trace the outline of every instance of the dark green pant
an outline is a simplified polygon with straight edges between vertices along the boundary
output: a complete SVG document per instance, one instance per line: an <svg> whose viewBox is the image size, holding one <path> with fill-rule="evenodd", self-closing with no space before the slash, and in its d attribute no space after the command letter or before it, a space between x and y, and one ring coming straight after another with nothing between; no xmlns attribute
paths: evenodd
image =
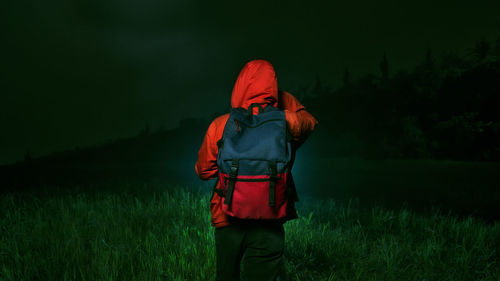
<svg viewBox="0 0 500 281"><path fill-rule="evenodd" d="M282 280L283 268L284 234L283 226L281 223L273 224L247 223L237 223L232 225L220 228L216 228L215 233L216 255L217 256L216 281L234 281L238 280L250 281L254 280L259 281L269 281ZM241 280L240 277L240 264L241 266Z"/></svg>

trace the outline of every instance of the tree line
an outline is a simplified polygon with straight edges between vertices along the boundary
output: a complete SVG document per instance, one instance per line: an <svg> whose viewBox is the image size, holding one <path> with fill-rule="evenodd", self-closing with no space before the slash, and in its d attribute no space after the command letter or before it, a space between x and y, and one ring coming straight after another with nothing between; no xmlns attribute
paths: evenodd
<svg viewBox="0 0 500 281"><path fill-rule="evenodd" d="M451 53L438 57L434 56L431 50L427 50L420 63L410 70L401 70L393 74L390 71L390 61L387 55L383 55L379 65L380 73L365 75L353 81L349 69L344 70L342 86L333 90L319 80L303 94L302 101L313 114L318 117L321 129L316 141L329 148L325 153L335 156L357 156L367 158L427 158L482 161L500 161L500 115L499 111L500 99L500 37L494 42L480 40L465 54L459 55Z"/></svg>

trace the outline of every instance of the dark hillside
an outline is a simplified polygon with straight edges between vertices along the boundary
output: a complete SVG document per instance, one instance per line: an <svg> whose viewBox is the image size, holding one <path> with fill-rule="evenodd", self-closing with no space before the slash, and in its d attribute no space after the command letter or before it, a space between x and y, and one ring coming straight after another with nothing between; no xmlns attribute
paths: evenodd
<svg viewBox="0 0 500 281"><path fill-rule="evenodd" d="M144 129L137 137L117 140L106 144L54 153L48 156L27 160L23 162L7 166L0 166L0 184L3 190L20 190L47 185L55 185L70 186L76 184L89 184L107 182L143 182L162 181L172 183L189 182L195 180L194 164L196 160L197 152L208 124L206 122L194 119L189 119L181 122L181 127L171 130L163 130L151 133Z"/></svg>

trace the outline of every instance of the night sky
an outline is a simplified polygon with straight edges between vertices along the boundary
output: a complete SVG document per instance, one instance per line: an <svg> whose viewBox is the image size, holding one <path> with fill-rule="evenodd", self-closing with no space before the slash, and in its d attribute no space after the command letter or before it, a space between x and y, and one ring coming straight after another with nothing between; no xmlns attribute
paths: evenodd
<svg viewBox="0 0 500 281"><path fill-rule="evenodd" d="M2 18L7 21L2 28L4 32L0 108L0 165L20 161L28 149L36 157L55 151L101 143L117 138L135 136L147 123L152 129L176 127L180 119L188 117L208 118L227 109L232 87L240 69L249 60L259 58L268 59L275 67L280 88L295 93L312 84L318 78L335 88L347 67L354 77L377 72L380 59L386 52L391 73L411 67L423 60L428 48L437 56L451 51L464 54L480 39L493 40L500 32L500 1L486 0L460 2L456 1L342 1L281 1L216 1L187 0L183 1L138 0L57 0L29 1L11 1L2 8Z"/></svg>

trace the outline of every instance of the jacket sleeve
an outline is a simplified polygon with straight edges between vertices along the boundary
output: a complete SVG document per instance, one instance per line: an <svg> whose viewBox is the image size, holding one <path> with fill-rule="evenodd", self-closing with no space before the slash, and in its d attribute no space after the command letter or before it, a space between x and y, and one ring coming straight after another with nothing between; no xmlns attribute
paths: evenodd
<svg viewBox="0 0 500 281"><path fill-rule="evenodd" d="M216 143L215 135L216 131L216 127L215 122L212 122L209 127L206 133L203 141L201 147L198 152L198 158L195 165L195 169L198 176L203 180L207 180L215 178L217 175L218 170L217 167L217 157L218 149Z"/></svg>
<svg viewBox="0 0 500 281"><path fill-rule="evenodd" d="M280 107L285 111L286 119L288 128L293 137L293 141L297 144L297 147L303 144L308 137L314 130L317 126L318 122L315 117L305 110L305 108L294 96L287 92L281 90L279 98Z"/></svg>

